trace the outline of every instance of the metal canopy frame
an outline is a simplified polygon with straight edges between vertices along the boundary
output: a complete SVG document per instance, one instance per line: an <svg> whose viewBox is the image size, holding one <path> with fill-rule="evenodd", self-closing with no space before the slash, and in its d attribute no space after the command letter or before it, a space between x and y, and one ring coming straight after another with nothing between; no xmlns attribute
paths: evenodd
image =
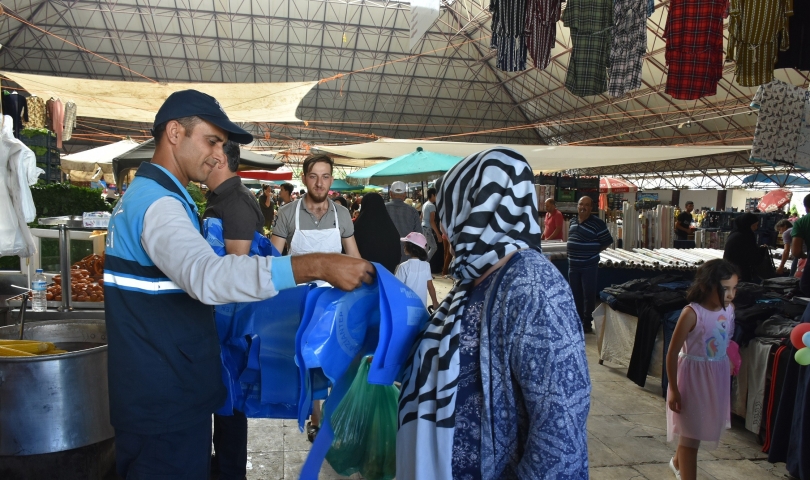
<svg viewBox="0 0 810 480"><path fill-rule="evenodd" d="M510 144L647 145L750 145L757 116L747 107L756 89L738 86L734 81L734 64L727 64L716 95L695 101L677 101L665 94L666 70L663 35L669 0L657 0L655 12L647 21L648 47L643 66L643 87L616 99L604 94L580 99L563 88L571 49L569 30L559 23L551 63L544 71L534 68L512 73L498 71L491 43L489 0L443 0L441 15L414 51L409 52L409 2L394 0L194 0L38 1L2 0L9 15L0 17L0 64L7 70L49 75L142 81L138 76L23 23L21 19L159 82L273 82L326 80L307 95L297 111L304 124L255 123L246 126L257 135L256 147L284 151L293 159L307 153L311 144L355 143L380 137L466 141ZM661 172L713 172L717 169L742 168L752 172L762 170L740 155L718 158L613 167L589 172L624 176L635 172L653 176ZM150 125L81 118L69 147L74 151L106 134L111 142L123 136L147 138ZM775 77L806 88L810 75L796 70L778 70Z"/></svg>

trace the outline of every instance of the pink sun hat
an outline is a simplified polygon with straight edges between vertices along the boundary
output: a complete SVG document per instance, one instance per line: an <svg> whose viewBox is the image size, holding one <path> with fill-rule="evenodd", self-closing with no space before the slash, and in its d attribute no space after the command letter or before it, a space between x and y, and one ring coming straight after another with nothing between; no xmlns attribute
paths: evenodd
<svg viewBox="0 0 810 480"><path fill-rule="evenodd" d="M403 242L409 242L425 250L427 243L426 239L423 234L416 232L410 232L406 237L399 239Z"/></svg>

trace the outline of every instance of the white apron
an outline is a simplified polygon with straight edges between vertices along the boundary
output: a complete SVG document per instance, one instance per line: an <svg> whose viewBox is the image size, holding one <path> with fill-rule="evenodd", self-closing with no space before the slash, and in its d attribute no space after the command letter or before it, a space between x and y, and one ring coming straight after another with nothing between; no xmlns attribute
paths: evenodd
<svg viewBox="0 0 810 480"><path fill-rule="evenodd" d="M290 256L301 255L312 253L342 253L342 239L339 228L339 221L336 207L332 204L333 209L335 213L335 228L323 230L301 230L299 220L301 203L305 200L301 199L296 206L295 219L295 231L290 244ZM326 282L320 280L313 282L320 286L332 286Z"/></svg>

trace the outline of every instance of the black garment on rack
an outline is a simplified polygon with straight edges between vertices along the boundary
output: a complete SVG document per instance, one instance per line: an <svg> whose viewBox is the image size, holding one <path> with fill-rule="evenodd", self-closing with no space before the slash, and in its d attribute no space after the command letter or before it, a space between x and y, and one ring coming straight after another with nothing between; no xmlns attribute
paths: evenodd
<svg viewBox="0 0 810 480"><path fill-rule="evenodd" d="M789 25L788 29L790 45L788 51L779 51L778 60L775 67L776 69L787 68L794 68L800 70L810 70L810 3L806 0L794 0L793 5L793 14L789 19Z"/></svg>
<svg viewBox="0 0 810 480"><path fill-rule="evenodd" d="M768 461L772 463L785 462L788 473L797 479L810 479L810 456L806 453L810 451L810 366L801 366L792 360L796 350L792 345L788 345L788 349L784 352L790 359L786 370L784 383L772 432ZM810 306L802 318L802 323L810 323Z"/></svg>
<svg viewBox="0 0 810 480"><path fill-rule="evenodd" d="M737 286L737 292L733 302L736 308L741 308L753 306L757 300L761 299L765 294L767 292L765 288L758 284L747 282L739 282Z"/></svg>
<svg viewBox="0 0 810 480"><path fill-rule="evenodd" d="M680 311L687 303L684 291L670 291L645 295L645 301L638 303L638 320L631 359L628 368L627 377L642 388L645 384L656 339L664 317L668 316L671 311Z"/></svg>
<svg viewBox="0 0 810 480"><path fill-rule="evenodd" d="M3 114L11 117L13 121L13 134L15 138L19 138L22 125L22 121L28 122L28 110L26 98L21 95L14 93L12 93L7 95L3 94L2 103Z"/></svg>
<svg viewBox="0 0 810 480"><path fill-rule="evenodd" d="M732 339L741 347L745 347L756 336L755 332L760 323L761 323L777 312L778 306L771 304L756 304L746 308L737 308L735 311L735 330Z"/></svg>

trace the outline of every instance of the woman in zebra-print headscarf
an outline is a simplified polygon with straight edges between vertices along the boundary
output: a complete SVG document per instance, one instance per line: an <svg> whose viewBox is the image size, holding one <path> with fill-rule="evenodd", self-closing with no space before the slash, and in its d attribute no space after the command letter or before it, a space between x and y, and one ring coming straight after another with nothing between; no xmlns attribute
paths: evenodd
<svg viewBox="0 0 810 480"><path fill-rule="evenodd" d="M459 281L422 331L406 367L401 388L397 445L397 480L588 478L586 421L590 402L590 384L582 331L569 286L554 266L540 252L540 232L532 169L522 156L511 149L497 148L466 157L438 182L437 210L442 228L456 254L450 270Z"/></svg>

